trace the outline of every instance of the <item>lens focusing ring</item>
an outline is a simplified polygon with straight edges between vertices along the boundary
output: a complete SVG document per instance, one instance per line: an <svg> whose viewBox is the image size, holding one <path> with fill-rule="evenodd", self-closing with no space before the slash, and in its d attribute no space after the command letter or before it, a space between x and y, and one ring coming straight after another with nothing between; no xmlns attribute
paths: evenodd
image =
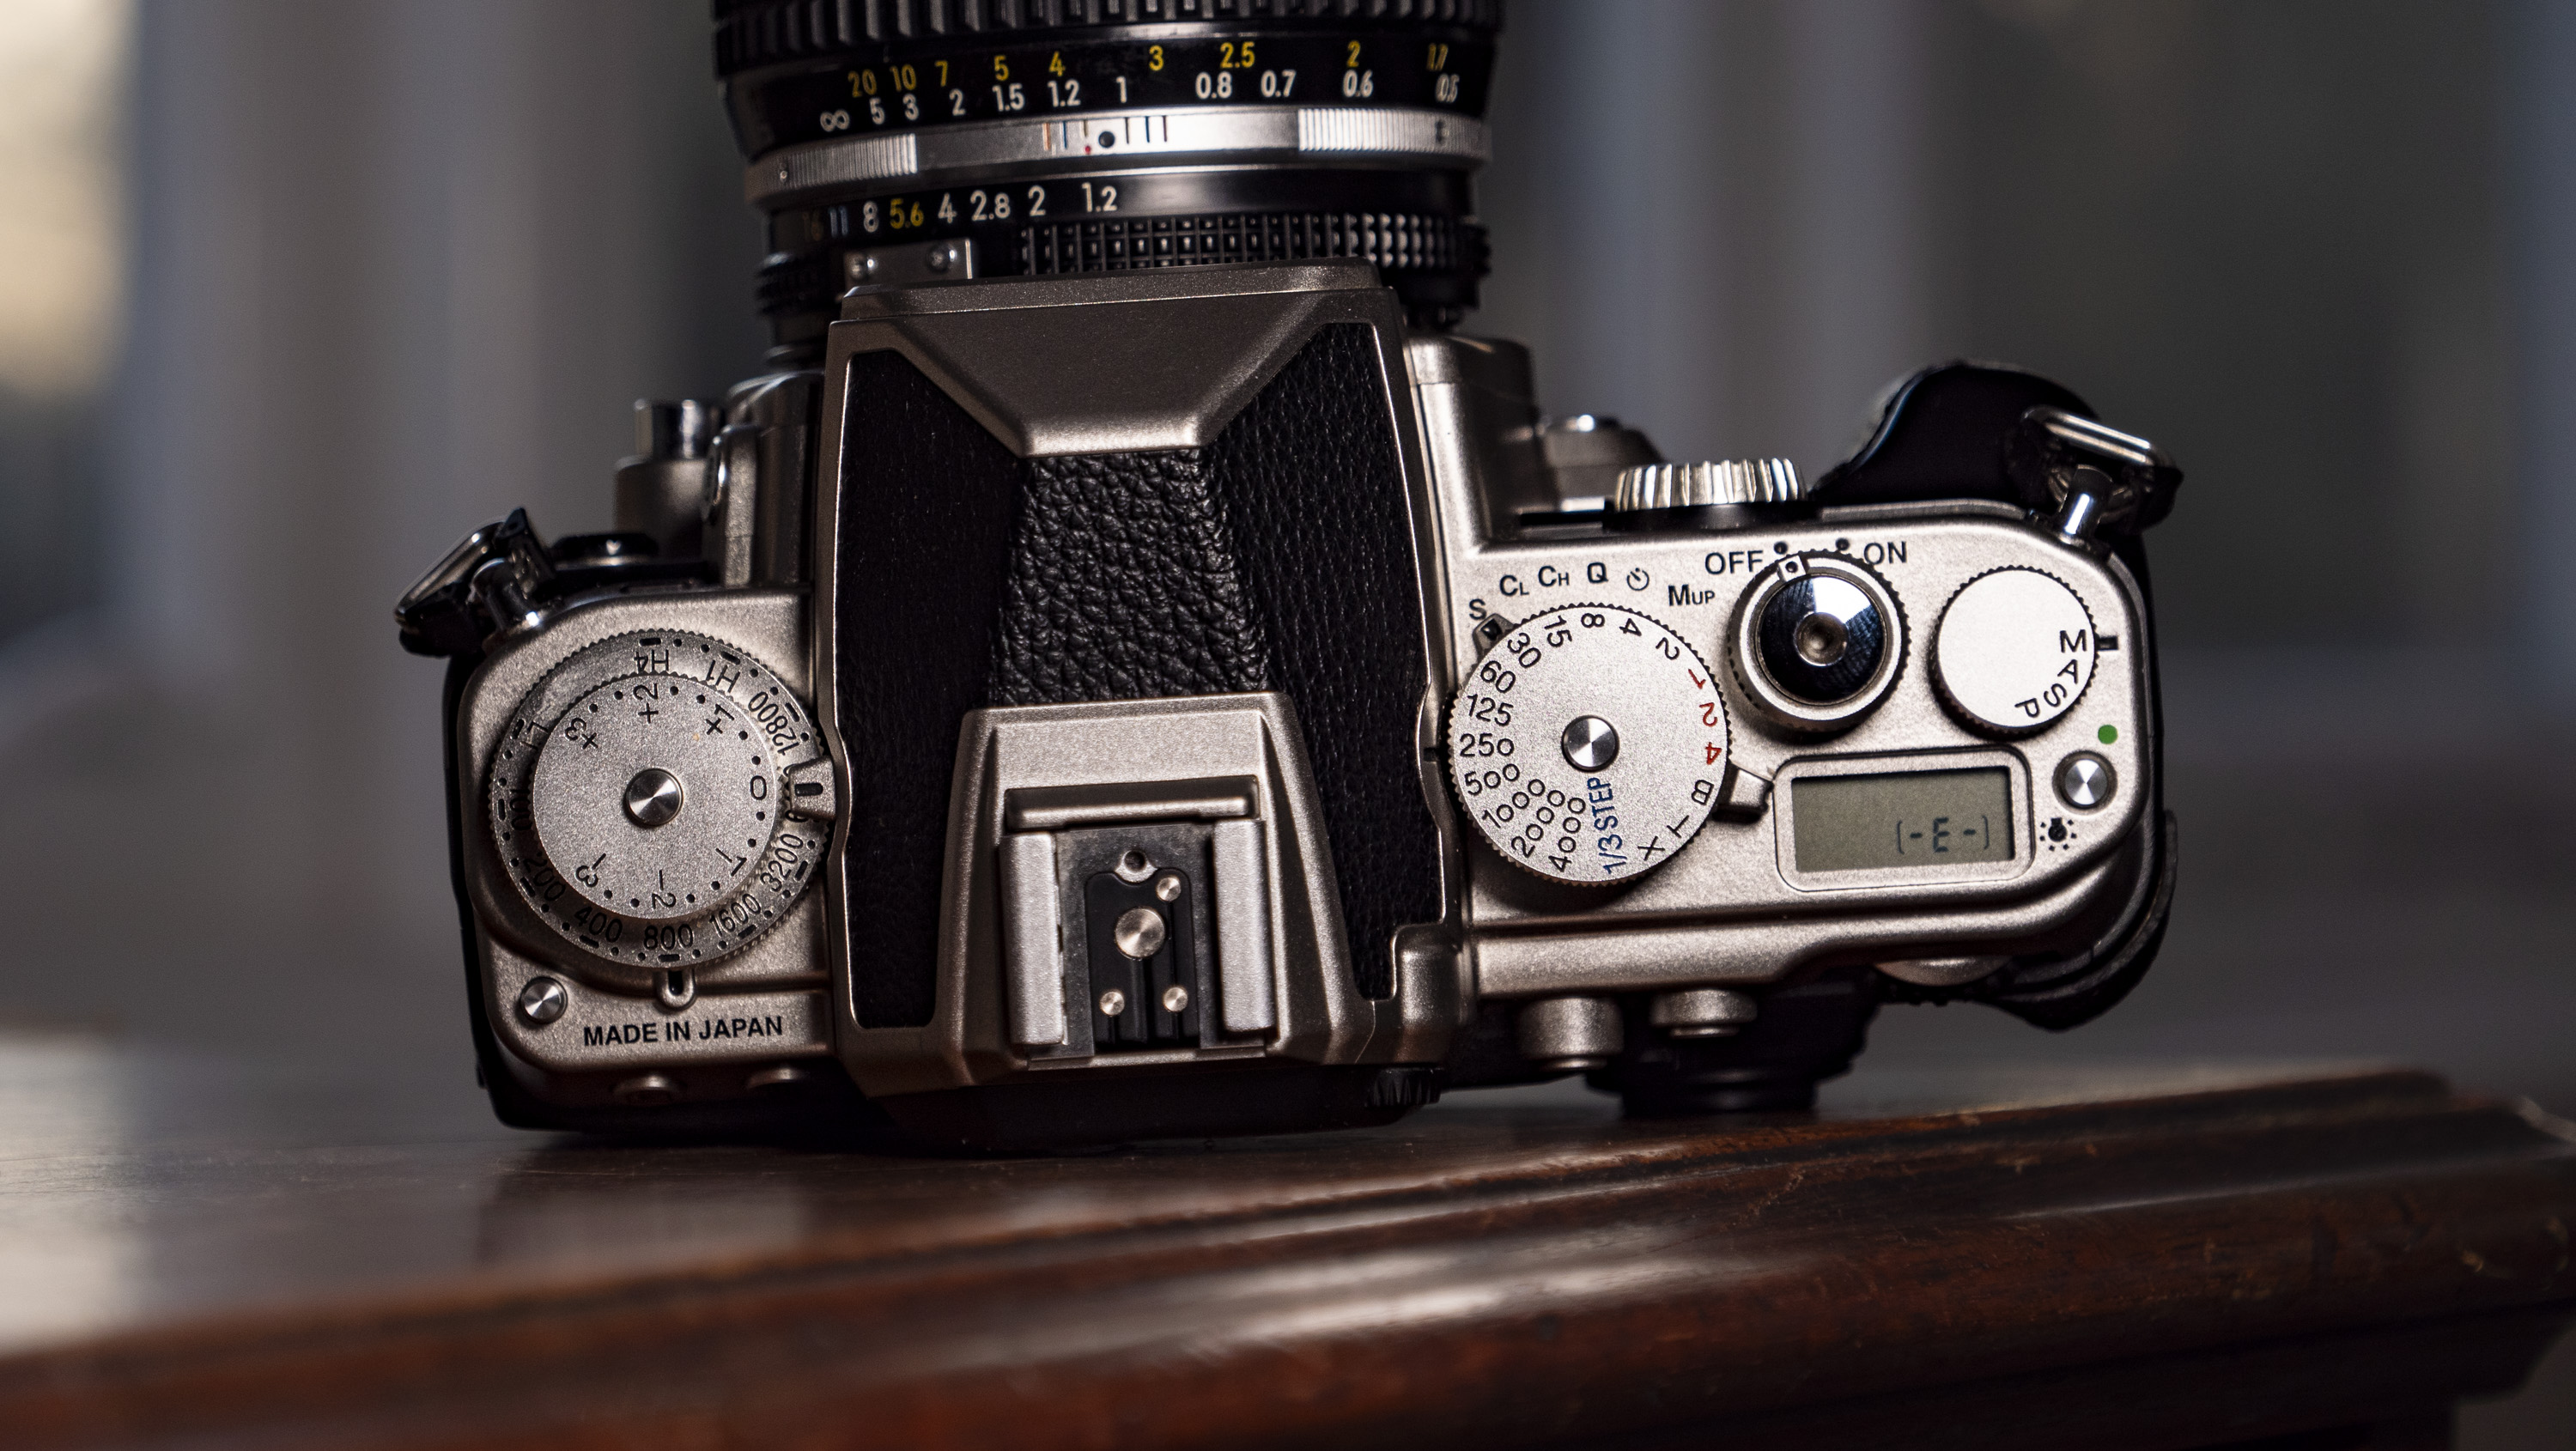
<svg viewBox="0 0 2576 1451"><path fill-rule="evenodd" d="M1491 32L1425 21L1354 20L1295 24L1255 18L1194 24L1104 25L1047 31L953 32L815 51L800 61L743 68L724 75L726 106L744 158L756 162L810 144L878 141L930 147L930 139L1006 122L1066 128L1043 138L1044 161L1077 154L1085 121L1119 115L1169 117L1192 111L1233 112L1274 106L1368 115L1433 113L1477 126L1485 108L1494 55ZM959 165L958 157L1006 145L986 136L944 147L947 161L901 168L929 172ZM853 157L835 164L880 173L901 160L890 152L871 161Z"/></svg>
<svg viewBox="0 0 2576 1451"><path fill-rule="evenodd" d="M785 365L809 361L848 287L1242 262L1365 261L1378 267L1417 327L1449 327L1473 306L1488 254L1467 181L1488 148L1482 118L1500 23L1500 0L717 0L715 52L754 203L771 214L771 252L757 290ZM951 238L966 244L950 256L930 255Z"/></svg>

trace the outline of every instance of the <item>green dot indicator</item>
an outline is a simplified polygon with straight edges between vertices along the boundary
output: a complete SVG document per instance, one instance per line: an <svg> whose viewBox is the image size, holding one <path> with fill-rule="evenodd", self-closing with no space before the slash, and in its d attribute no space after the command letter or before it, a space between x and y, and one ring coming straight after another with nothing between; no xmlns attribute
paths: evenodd
<svg viewBox="0 0 2576 1451"><path fill-rule="evenodd" d="M2107 745L2117 742L2119 732L2117 726L2105 724L2098 729L2097 736L2100 742Z"/></svg>

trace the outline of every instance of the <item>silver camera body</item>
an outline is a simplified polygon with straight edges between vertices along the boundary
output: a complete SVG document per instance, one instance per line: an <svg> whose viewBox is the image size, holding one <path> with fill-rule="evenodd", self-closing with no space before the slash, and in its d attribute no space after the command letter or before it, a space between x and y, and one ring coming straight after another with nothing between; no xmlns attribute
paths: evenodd
<svg viewBox="0 0 2576 1451"><path fill-rule="evenodd" d="M812 371L754 379L717 406L641 405L642 449L619 471L616 533L542 543L518 516L471 536L404 600L406 643L449 656L452 832L482 1070L504 1118L527 1125L641 1131L885 1117L936 1141L1016 1147L1384 1122L1451 1089L1585 1072L1640 1114L1799 1106L1849 1061L1879 1000L1982 998L2054 1027L2107 1008L2152 958L2173 886L2171 828L2161 808L2152 623L2135 544L2180 477L2162 455L2028 374L1962 365L1926 371L1890 395L1869 444L1809 492L1782 461L1674 464L1607 420L1542 421L1520 347L1414 328L1368 265L1330 262L855 289Z"/></svg>

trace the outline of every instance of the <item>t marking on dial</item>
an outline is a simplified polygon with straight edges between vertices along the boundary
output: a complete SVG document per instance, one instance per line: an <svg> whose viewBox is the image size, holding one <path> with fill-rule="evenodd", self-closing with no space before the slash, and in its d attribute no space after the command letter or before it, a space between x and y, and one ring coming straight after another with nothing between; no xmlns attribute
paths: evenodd
<svg viewBox="0 0 2576 1451"><path fill-rule="evenodd" d="M1664 863L1703 826L1722 782L1729 741L1727 711L1707 666L1687 640L1650 616L1624 607L1582 604L1530 618L1503 636L1470 673L1451 705L1449 737L1450 784L1477 831L1506 862L1553 881L1587 884L1622 882Z"/></svg>

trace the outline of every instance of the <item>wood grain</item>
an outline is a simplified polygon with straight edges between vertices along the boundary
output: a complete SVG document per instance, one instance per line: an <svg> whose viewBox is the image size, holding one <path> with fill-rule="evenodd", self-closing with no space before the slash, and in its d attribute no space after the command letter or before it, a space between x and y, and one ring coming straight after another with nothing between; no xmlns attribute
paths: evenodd
<svg viewBox="0 0 2576 1451"><path fill-rule="evenodd" d="M1628 1445L2185 1447L2345 1426L2358 1444L2439 1444L2452 1398L2513 1386L2575 1305L2576 1148L2552 1122L2403 1071L2236 1070L2046 1077L1859 1074L1812 1116L1633 1125L1569 1096L1457 1101L1388 1129L1043 1159L917 1159L820 1148L623 1146L503 1136L462 1121L388 1113L373 1144L346 1100L104 1060L135 1095L194 1092L177 1128L88 1141L63 1081L9 1072L0 1053L0 1106L47 1129L0 1152L0 1443L42 1447L215 1442L327 1447Z"/></svg>

